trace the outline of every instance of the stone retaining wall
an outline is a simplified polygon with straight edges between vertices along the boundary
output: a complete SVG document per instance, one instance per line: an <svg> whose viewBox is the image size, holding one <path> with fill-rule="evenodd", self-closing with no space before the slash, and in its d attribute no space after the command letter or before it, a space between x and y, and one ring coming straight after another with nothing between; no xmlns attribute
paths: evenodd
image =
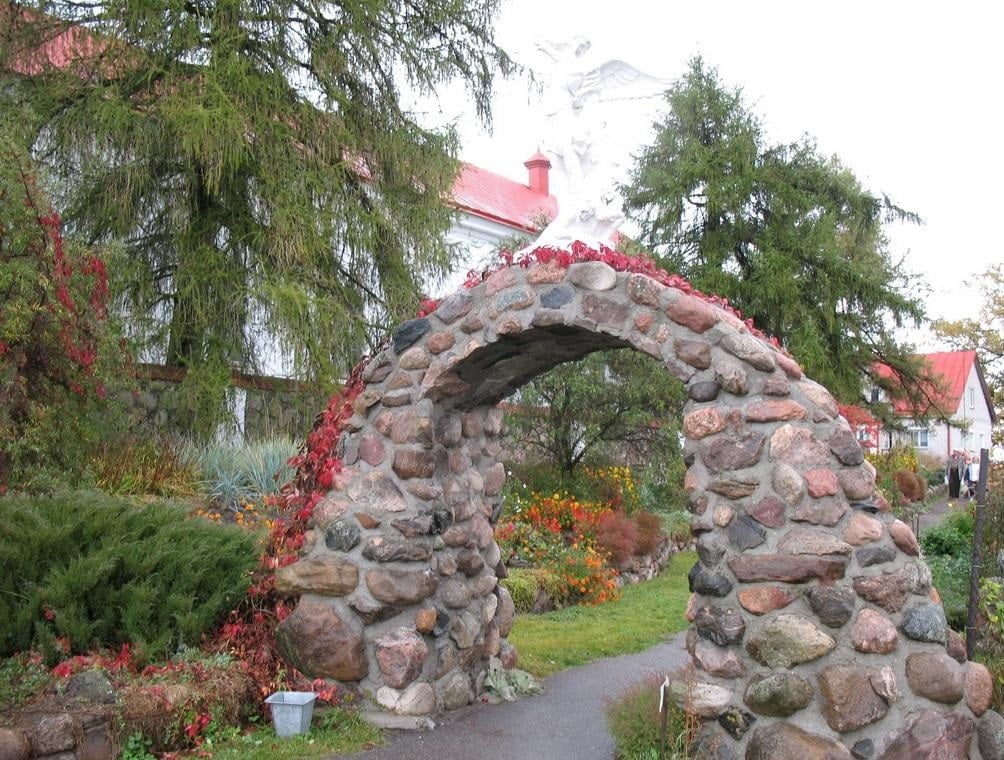
<svg viewBox="0 0 1004 760"><path fill-rule="evenodd" d="M235 417L233 426L251 440L273 435L286 435L299 440L309 430L317 410L323 405L323 398L315 393L310 393L297 382L277 377L261 377L235 373L233 378L229 404ZM129 417L137 425L145 429L165 433L175 432L172 421L179 421L180 396L185 373L181 368L150 364L141 364L136 367L134 390L119 397Z"/></svg>
<svg viewBox="0 0 1004 760"><path fill-rule="evenodd" d="M295 610L279 627L280 645L291 662L309 675L334 679L370 694L388 711L418 716L468 704L480 690L489 657L512 667L517 656L506 640L513 621L513 603L496 578L503 569L493 533L506 473L500 461L502 416L496 402L555 365L604 348L631 347L661 360L670 375L685 383L685 480L700 560L692 570L689 645L696 670L685 697L704 719L701 758L857 758L981 757L975 728L1001 719L988 709L992 684L985 667L965 661L949 628L912 532L874 494L874 473L828 391L805 377L793 360L753 334L735 315L701 298L639 274L619 273L599 262L502 269L477 287L446 299L430 316L405 322L363 373L366 384L340 442L343 468L331 492L318 504L301 560L277 572L277 588L300 597Z"/></svg>

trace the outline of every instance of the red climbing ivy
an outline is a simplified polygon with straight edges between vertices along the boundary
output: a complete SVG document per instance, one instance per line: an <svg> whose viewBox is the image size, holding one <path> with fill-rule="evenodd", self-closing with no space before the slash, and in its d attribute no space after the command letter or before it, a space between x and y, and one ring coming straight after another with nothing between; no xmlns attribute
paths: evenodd
<svg viewBox="0 0 1004 760"><path fill-rule="evenodd" d="M298 471L272 503L280 515L271 523L266 545L248 591L240 606L232 612L216 634L213 644L214 648L231 652L246 663L262 697L284 686L315 691L321 700L333 703L337 700L336 690L321 679L310 680L284 663L280 655L276 638L276 628L292 611L292 602L277 592L275 586L275 571L296 561L305 541L305 535L313 510L334 483L343 466L336 452L345 421L353 414L353 401L363 388L362 372L368 361L364 359L354 368L342 390L333 396L318 417L299 454L289 461Z"/></svg>
<svg viewBox="0 0 1004 760"><path fill-rule="evenodd" d="M745 324L751 334L769 341L774 347L779 345L776 338L767 336L755 327L751 319L744 319L739 311L730 305L728 299L696 290L687 279L678 274L668 272L647 255L630 255L602 245L598 248L593 248L580 241L574 241L568 250L547 246L538 247L518 254L508 251L500 251L498 264L481 271L471 269L462 285L468 289L476 287L497 272L515 265L525 269L535 264L550 265L565 268L575 263L598 261L606 264L617 271L642 274L665 286L677 289L719 307ZM440 302L434 299L426 299L421 302L418 317L428 316L436 310Z"/></svg>
<svg viewBox="0 0 1004 760"><path fill-rule="evenodd" d="M71 464L67 454L82 449L82 431L78 429L84 406L92 400L105 398L106 392L98 369L99 359L111 343L107 325L108 280L104 261L92 252L76 250L64 241L60 216L51 206L38 184L27 157L10 143L0 143L0 441L0 493L5 489L11 477L47 464L66 472Z"/></svg>

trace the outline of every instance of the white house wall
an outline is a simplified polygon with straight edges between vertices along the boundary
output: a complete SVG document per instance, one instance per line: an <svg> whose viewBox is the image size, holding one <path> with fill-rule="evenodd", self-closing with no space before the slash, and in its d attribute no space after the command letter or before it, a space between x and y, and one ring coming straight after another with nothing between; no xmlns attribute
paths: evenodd
<svg viewBox="0 0 1004 760"><path fill-rule="evenodd" d="M964 433L953 431L953 438L957 436L958 444L953 441L953 446L977 454L983 448L991 448L991 435L992 425L990 404L984 392L977 373L975 362L970 371L959 407L954 418L969 424L968 430ZM970 395L974 398L970 406Z"/></svg>
<svg viewBox="0 0 1004 760"><path fill-rule="evenodd" d="M460 248L461 254L458 258L458 262L452 273L435 286L431 294L435 297L443 297L459 290L466 278L469 271L493 263L492 258L500 242L515 235L527 234L523 230L464 212L459 212L452 227L447 234L447 242Z"/></svg>
<svg viewBox="0 0 1004 760"><path fill-rule="evenodd" d="M928 447L916 447L919 453L926 453L945 462L953 450L963 450L977 455L981 448L990 448L992 426L990 405L982 386L974 363L967 378L959 406L952 416L952 420L959 423L950 428L943 423L933 420L928 423ZM889 436L885 433L880 433L880 450L885 451L889 446ZM895 441L909 443L912 439L909 433L892 435ZM973 402L970 406L971 393L973 397Z"/></svg>

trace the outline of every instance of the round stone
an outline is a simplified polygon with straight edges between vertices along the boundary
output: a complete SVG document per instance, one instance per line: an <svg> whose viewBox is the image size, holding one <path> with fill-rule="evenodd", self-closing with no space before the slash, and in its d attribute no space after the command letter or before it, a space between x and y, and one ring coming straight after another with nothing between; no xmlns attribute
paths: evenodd
<svg viewBox="0 0 1004 760"><path fill-rule="evenodd" d="M930 700L946 704L953 704L961 700L964 695L965 679L963 669L954 659L943 653L918 652L907 656L906 669L907 682L914 693Z"/></svg>
<svg viewBox="0 0 1004 760"><path fill-rule="evenodd" d="M987 710L980 719L977 726L978 744L979 750L984 760L1004 760L1004 717L992 710Z"/></svg>
<svg viewBox="0 0 1004 760"><path fill-rule="evenodd" d="M699 637L694 646L693 656L695 661L700 668L712 675L724 678L735 678L741 676L745 671L737 651L732 648L720 647L705 639Z"/></svg>
<svg viewBox="0 0 1004 760"><path fill-rule="evenodd" d="M781 614L763 624L749 639L746 646L751 656L762 665L772 668L790 668L795 665L816 659L833 650L836 645L835 640L815 626L810 620L793 614Z"/></svg>
<svg viewBox="0 0 1004 760"><path fill-rule="evenodd" d="M990 707L993 697L993 679L989 671L982 663L970 662L965 665L964 685L966 704L977 717L983 715Z"/></svg>
<svg viewBox="0 0 1004 760"><path fill-rule="evenodd" d="M880 613L869 608L865 608L859 613L852 630L852 640L854 648L860 652L878 654L889 654L897 649L899 638L898 633L892 621Z"/></svg>
<svg viewBox="0 0 1004 760"><path fill-rule="evenodd" d="M743 639L746 627L742 615L732 608L723 608L715 606L699 607L695 615L694 624L697 631L700 636L720 646L725 646L738 643Z"/></svg>
<svg viewBox="0 0 1004 760"><path fill-rule="evenodd" d="M385 683L394 688L403 688L413 681L420 673L428 653L428 647L421 635L415 630L403 627L391 631L378 638L374 643L375 656Z"/></svg>
<svg viewBox="0 0 1004 760"><path fill-rule="evenodd" d="M613 268L601 261L572 263L569 267L567 276L572 283L583 288L596 291L604 291L613 289L617 281L617 273Z"/></svg>
<svg viewBox="0 0 1004 760"><path fill-rule="evenodd" d="M340 615L334 603L326 599L304 596L298 603L293 613L283 620L276 629L276 639L282 656L299 670L311 677L330 678L345 681L357 681L365 677L369 671L362 629L358 625L350 612L345 616Z"/></svg>
<svg viewBox="0 0 1004 760"><path fill-rule="evenodd" d="M809 589L806 593L813 611L824 624L832 628L839 628L847 623L854 611L856 600L856 596L852 588L846 586L824 585L818 585Z"/></svg>
<svg viewBox="0 0 1004 760"><path fill-rule="evenodd" d="M944 613L940 605L930 604L920 604L905 611L901 624L901 629L908 638L919 641L945 644L948 627Z"/></svg>
<svg viewBox="0 0 1004 760"><path fill-rule="evenodd" d="M834 665L823 669L818 675L823 717L832 729L841 733L853 731L883 718L888 713L888 705L869 685L869 671L865 668L854 665Z"/></svg>
<svg viewBox="0 0 1004 760"><path fill-rule="evenodd" d="M884 529L882 523L876 519L856 510L851 516L844 530L843 537L846 542L855 546L859 546L876 541L884 535Z"/></svg>
<svg viewBox="0 0 1004 760"><path fill-rule="evenodd" d="M812 701L815 691L809 681L800 675L790 672L779 672L764 676L756 676L749 683L744 694L744 701L753 711L760 715L774 717L787 717L804 708Z"/></svg>

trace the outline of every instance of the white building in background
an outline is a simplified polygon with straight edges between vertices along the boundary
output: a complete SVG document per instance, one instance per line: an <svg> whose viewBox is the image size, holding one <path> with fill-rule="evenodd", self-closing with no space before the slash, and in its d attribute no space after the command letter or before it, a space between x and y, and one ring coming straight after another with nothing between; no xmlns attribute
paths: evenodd
<svg viewBox="0 0 1004 760"><path fill-rule="evenodd" d="M448 242L459 247L462 253L458 267L437 289L436 296L448 295L460 288L470 270L488 261L502 240L516 236L535 237L546 221L554 217L558 209L557 199L550 193L550 160L538 151L525 162L528 181L524 184L471 164L464 163L453 188L450 205L457 209L458 215L447 237Z"/></svg>
<svg viewBox="0 0 1004 760"><path fill-rule="evenodd" d="M872 451L885 451L897 443L905 443L912 446L918 453L925 453L945 462L955 450L977 455L982 448L991 449L991 434L996 416L980 362L975 351L954 351L925 354L923 358L935 375L942 379L942 387L932 394L931 404L924 410L913 409L906 400L894 403L894 413L905 421L906 431L896 432L884 428L866 413L860 415L852 408L843 412L856 428L858 440ZM917 420L921 411L927 412L928 416L940 414L949 419L950 425L933 418L925 423ZM874 401L878 401L878 389L873 389Z"/></svg>

